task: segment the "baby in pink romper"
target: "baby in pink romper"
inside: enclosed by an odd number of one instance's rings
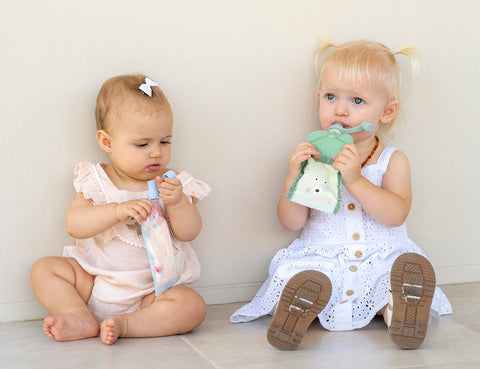
[[[173,118],[171,108],[165,96],[156,83],[143,75],[122,75],[107,80],[100,90],[96,103],[97,138],[99,145],[110,157],[110,164],[82,162],[76,166],[74,184],[77,194],[66,215],[66,231],[77,240],[76,246],[65,246],[63,257],[48,257],[40,259],[33,265],[31,273],[31,287],[38,300],[51,315],[44,320],[44,331],[49,338],[59,341],[75,340],[100,335],[104,344],[111,345],[120,337],[151,337],[186,333],[200,325],[206,314],[206,303],[197,292],[185,285],[196,280],[200,271],[198,259],[188,242],[194,239],[202,229],[202,222],[195,203],[210,193],[210,187],[183,170],[174,178],[162,179],[162,174],[167,171],[171,152]],[[154,283],[141,231],[141,224],[152,213],[153,205],[147,198],[147,181],[156,179],[172,237],[178,280],[174,286],[158,296],[154,295]]]

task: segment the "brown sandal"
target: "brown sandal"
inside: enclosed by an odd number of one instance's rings
[[[320,272],[312,270],[309,270],[298,273],[289,280],[284,289],[281,296],[276,310],[268,329],[267,338],[270,344],[280,350],[295,350],[303,338],[306,331],[311,323],[326,306],[331,296],[331,283],[328,277],[324,274]]]
[[[414,349],[421,345],[425,338],[429,319],[430,309],[433,297],[435,291],[436,281],[434,269],[428,260],[424,257],[418,254],[412,253],[407,253],[399,256],[393,264],[390,277],[391,293],[389,305],[387,308],[389,332],[394,343],[403,349]]]

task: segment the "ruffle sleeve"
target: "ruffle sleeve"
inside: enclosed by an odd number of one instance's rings
[[[105,195],[102,191],[99,177],[98,172],[95,168],[95,164],[88,162],[81,162],[76,165],[74,171],[74,186],[77,193],[82,193],[85,199],[92,199],[95,204],[102,204],[106,203]]]
[[[207,196],[212,191],[209,185],[202,181],[194,178],[190,173],[186,171],[182,171],[177,176],[180,180],[183,187],[183,191],[191,203],[194,199],[201,200]]]

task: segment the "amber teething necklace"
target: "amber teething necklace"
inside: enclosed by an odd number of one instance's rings
[[[379,140],[377,136],[375,136],[375,144],[373,148],[367,157],[361,164],[361,168],[363,168],[369,161],[375,153],[379,145]]]

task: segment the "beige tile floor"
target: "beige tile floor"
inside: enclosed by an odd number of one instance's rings
[[[0,368],[56,369],[79,368],[116,368],[120,369],[179,368],[256,368],[261,369],[306,368],[480,368],[480,283],[442,286],[452,304],[454,313],[431,322],[425,343],[417,350],[407,351],[396,348],[389,337],[382,319],[376,319],[364,329],[348,332],[329,332],[323,329],[317,321],[312,324],[298,350],[293,352],[277,351],[266,342],[266,331],[270,319],[266,317],[250,323],[232,325],[228,319],[230,314],[242,304],[230,304],[210,306],[206,320],[197,330],[186,335],[161,338],[137,339],[121,339],[112,346],[106,346],[97,338],[71,342],[53,342],[43,335],[42,321],[34,321],[0,324]]]

